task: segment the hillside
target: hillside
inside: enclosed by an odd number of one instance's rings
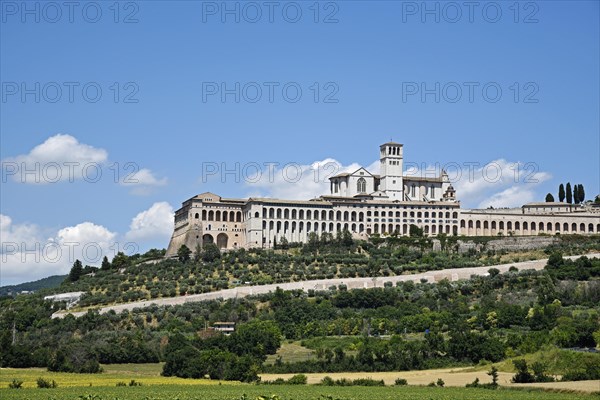
[[[583,257],[571,262],[553,251],[546,267],[543,271],[511,269],[505,272],[490,270],[490,274],[457,281],[443,280],[437,283],[406,281],[382,288],[351,290],[341,286],[310,292],[277,290],[273,292],[249,297],[188,303],[172,306],[152,305],[119,313],[90,311],[78,318],[51,319],[58,307],[36,295],[5,299],[0,304],[0,343],[2,366],[17,367],[48,367],[51,371],[98,372],[101,364],[164,362],[163,375],[196,378],[208,375],[215,379],[255,381],[260,373],[320,373],[401,371],[481,365],[526,356],[541,350],[550,355],[546,358],[536,357],[543,365],[534,364],[531,368],[576,380],[600,379],[600,356],[596,354],[585,355],[577,352],[551,353],[552,348],[596,347],[600,338],[600,260]],[[307,358],[285,358],[286,341],[298,342],[315,355]],[[220,321],[235,322],[235,332],[226,337],[209,327]],[[551,354],[559,354],[565,362],[557,364]]]
[[[487,249],[486,245],[493,241],[489,238],[483,238],[478,244],[478,250],[473,248],[466,252],[457,252],[457,237],[441,237],[442,249],[434,251],[432,239],[422,237],[374,237],[369,241],[354,241],[339,237],[325,236],[299,246],[283,244],[276,251],[259,249],[231,251],[221,254],[217,248],[208,246],[198,257],[189,259],[183,255],[178,259],[158,260],[154,251],[150,254],[128,257],[120,253],[105,268],[81,277],[75,282],[66,282],[54,292],[84,291],[88,294],[80,301],[80,306],[103,305],[205,293],[242,286],[261,285],[335,278],[378,277],[408,274],[451,268],[467,268],[545,258],[553,251],[560,251],[564,254],[578,254],[600,249],[599,237],[565,236],[560,238],[560,243],[542,250],[513,251]]]
[[[78,267],[59,290],[97,286],[106,279],[117,282],[114,295],[121,296],[121,285],[128,284],[140,291],[160,282],[159,275],[166,277],[165,283],[180,289],[192,279],[212,290],[205,277],[219,277],[227,286],[238,271],[252,278],[256,276],[288,280],[306,270],[319,275],[325,267],[335,276],[350,268],[371,268],[368,273],[383,275],[402,270],[438,269],[456,264],[462,273],[465,263],[482,265],[506,257],[517,258],[549,255],[542,269],[518,269],[509,263],[500,268],[479,267],[480,275],[466,273],[456,280],[398,279],[381,287],[352,289],[350,285],[322,286],[308,291],[275,289],[269,292],[239,297],[188,302],[189,296],[176,297],[183,302],[175,305],[139,304],[124,311],[89,309],[82,315],[52,318],[65,305],[43,300],[43,293],[0,299],[0,367],[43,367],[53,372],[100,373],[103,365],[152,363],[167,377],[257,382],[261,375],[274,377],[279,385],[281,374],[311,374],[312,381],[319,375],[329,387],[380,383],[358,378],[356,384],[344,378],[344,373],[378,373],[472,367],[482,378],[494,372],[491,362],[503,370],[500,385],[511,385],[513,373],[517,383],[543,384],[560,380],[561,387],[572,381],[600,380],[600,354],[581,351],[600,345],[600,259],[591,257],[564,258],[560,252],[583,252],[599,246],[597,238],[569,238],[538,253],[501,253],[483,248],[464,254],[454,252],[450,246],[433,252],[425,238],[410,238],[400,241],[383,239],[366,242],[327,242],[273,251],[240,251],[221,254],[208,246],[194,261],[183,248],[180,260],[153,261],[149,255],[127,257],[120,253],[100,271]],[[217,330],[224,325],[233,329],[228,336]],[[88,303],[98,298],[96,293],[87,296]],[[489,382],[479,379],[474,390]],[[340,378],[324,378],[329,374]]]
[[[63,282],[68,275],[55,275],[53,276],[47,277],[39,280],[28,282],[23,283],[15,285],[9,285],[0,287],[0,296],[14,295],[23,291],[34,292],[44,289],[51,289],[58,288]]]

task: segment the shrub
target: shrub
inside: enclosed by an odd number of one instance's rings
[[[444,379],[439,378],[436,383],[437,386],[440,387],[444,387],[445,383],[443,380]]]
[[[512,381],[514,383],[531,383],[535,382],[534,376],[528,371],[528,367],[526,361],[523,359],[512,360],[514,365],[518,372],[513,376]]]
[[[532,366],[532,369],[534,373],[534,378],[536,382],[553,382],[555,379],[545,374],[547,368],[546,367],[543,363],[539,362],[535,362]]]
[[[490,371],[487,374],[492,377],[492,383],[488,385],[491,385],[491,387],[496,388],[498,385],[498,376],[499,378],[498,369],[494,366],[492,366]]]
[[[471,383],[467,383],[465,386],[468,388],[479,388],[481,386],[480,383],[479,378],[477,378]]]
[[[327,376],[326,376],[321,380],[320,384],[324,386],[334,386],[335,382],[334,381],[331,377]]]
[[[124,382],[120,381],[121,382],[117,382],[116,385],[118,387],[124,387],[128,385]]]
[[[379,380],[379,381],[371,379],[372,378],[362,378],[360,379],[356,379],[351,382],[355,386],[385,386],[385,384],[383,380]]]
[[[408,384],[406,379],[401,378],[397,378],[395,381],[395,385],[398,386],[404,386]]]
[[[40,388],[54,388],[58,387],[57,383],[53,380],[49,381],[50,380],[46,380],[40,377],[40,378],[37,379],[37,387]]]
[[[300,374],[293,376],[287,380],[287,383],[291,385],[304,385],[307,383],[307,379],[306,375]]]
[[[11,389],[19,389],[22,387],[23,381],[15,379],[13,379],[12,382],[9,383],[8,387]]]

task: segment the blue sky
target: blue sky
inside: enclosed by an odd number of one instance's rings
[[[103,250],[133,241],[140,251],[168,245],[171,213],[186,199],[207,190],[227,197],[264,196],[310,198],[326,190],[327,165],[341,171],[362,165],[377,169],[378,146],[391,138],[404,144],[405,162],[422,168],[460,165],[462,174],[456,184],[463,207],[516,206],[529,201],[541,201],[562,182],[583,183],[588,200],[600,192],[599,7],[598,1],[475,2],[471,10],[461,2],[347,1],[329,2],[251,2],[151,1],[129,2],[77,2],[71,11],[61,2],[1,2],[0,43],[2,189],[0,193],[3,243],[26,243],[27,249],[52,243],[77,242],[76,255],[87,242],[100,243]],[[3,261],[2,285],[67,271],[73,262],[64,255],[51,262],[22,254],[22,245],[1,250],[13,256]],[[256,164],[263,169],[260,181],[252,183]],[[279,163],[270,181],[266,163]],[[302,171],[299,181],[287,183],[283,176],[293,176]],[[73,182],[66,179],[69,170],[65,163],[73,163]],[[23,177],[22,167],[41,169]],[[322,167],[316,183],[314,177],[315,162]],[[134,183],[124,184],[124,177],[133,172]],[[223,174],[223,169],[234,170],[239,165],[238,173]],[[467,179],[469,165],[473,168],[473,179]],[[62,179],[54,179],[58,164]]]

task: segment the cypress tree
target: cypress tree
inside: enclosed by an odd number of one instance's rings
[[[566,202],[570,204],[574,203],[573,202],[573,197],[572,190],[570,182],[568,182],[566,186]]]
[[[559,191],[558,195],[560,203],[561,202],[563,202],[565,198],[565,192],[564,185],[561,183],[559,186]]]
[[[104,256],[101,265],[101,270],[109,270],[111,267],[111,265],[107,257],[108,256]]]
[[[573,186],[573,199],[575,204],[579,204],[579,192],[578,194],[579,184],[578,186],[577,184]]]
[[[548,202],[554,202],[555,200],[552,194],[550,193],[549,192],[546,196],[545,201]]]
[[[74,282],[76,282],[81,276],[83,272],[83,267],[81,261],[77,259],[74,263],[70,271],[69,276],[69,281]]]

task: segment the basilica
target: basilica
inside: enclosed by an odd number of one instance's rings
[[[380,146],[380,175],[375,174],[362,167],[351,173],[343,173],[330,177],[330,193],[311,200],[286,200],[270,198],[254,198],[242,199],[224,198],[208,192],[197,195],[185,201],[175,213],[175,226],[167,251],[167,256],[174,256],[183,244],[193,250],[207,243],[214,243],[221,249],[252,248],[270,248],[284,237],[289,242],[307,242],[310,233],[336,233],[347,230],[356,238],[366,239],[371,235],[408,235],[410,226],[417,225],[428,237],[440,234],[474,236],[561,234],[600,234],[600,211],[594,208],[557,202],[547,203],[528,203],[519,208],[487,209],[462,209],[447,174],[442,170],[438,177],[417,177],[403,175],[403,144],[388,141]]]

